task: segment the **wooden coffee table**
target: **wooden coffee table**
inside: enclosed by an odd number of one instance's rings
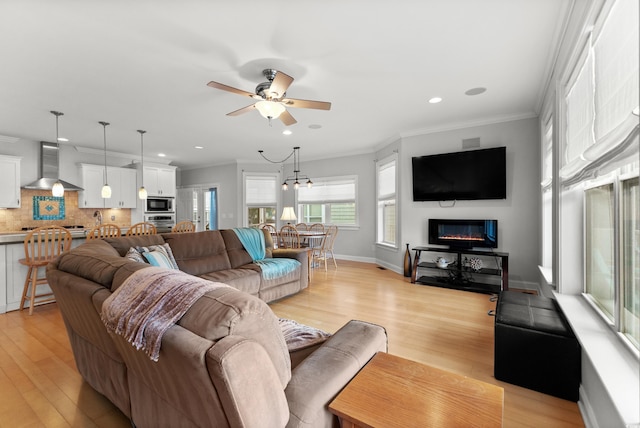
[[[341,428],[364,427],[370,428],[379,427],[502,427],[504,388],[385,353],[379,352],[352,380],[329,405],[330,411],[341,419]]]

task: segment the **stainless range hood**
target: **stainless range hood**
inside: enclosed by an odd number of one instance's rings
[[[65,191],[80,191],[85,190],[80,187],[59,179],[59,171],[58,154],[59,148],[57,143],[43,142],[40,143],[40,178],[32,183],[23,186],[24,189],[37,190],[51,190],[54,184],[59,181],[63,186]]]

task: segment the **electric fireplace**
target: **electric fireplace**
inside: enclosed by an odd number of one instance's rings
[[[428,234],[429,244],[442,245],[447,245],[451,248],[457,249],[484,248],[497,248],[498,244],[498,235],[497,220],[471,220],[449,219],[428,219]]]

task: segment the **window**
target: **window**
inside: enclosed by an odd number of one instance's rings
[[[396,201],[397,185],[397,173],[396,175],[397,154],[376,163],[377,191],[377,243],[392,246],[396,246],[397,242],[397,205]]]
[[[622,243],[622,289],[623,287],[621,318],[621,331],[635,346],[640,348],[640,202],[639,179],[635,178],[622,181],[621,189]]]
[[[586,190],[585,197],[585,291],[611,322],[614,322],[615,278],[615,262],[614,253],[615,249],[614,192],[614,184],[607,184]]]
[[[578,203],[584,203],[584,220],[582,232],[584,237],[583,258],[584,277],[583,292],[587,298],[619,334],[624,335],[633,346],[640,349],[640,251],[638,173],[640,169],[638,159],[639,141],[638,116],[640,47],[637,17],[640,12],[638,1],[607,1],[602,12],[597,19],[583,51],[564,87],[564,115],[559,122],[566,125],[562,133],[558,133],[562,146],[559,175],[564,197],[559,208],[564,212],[573,212]],[[568,222],[561,236],[578,236]],[[583,199],[573,198],[575,188],[584,189]]]
[[[357,179],[354,175],[346,177],[316,178],[311,188],[301,187],[297,190],[298,216],[303,223],[315,223],[334,224],[340,226],[357,226]]]
[[[244,180],[245,209],[246,217],[244,224],[249,227],[258,225],[264,223],[276,224],[277,200],[277,175],[245,175]]]

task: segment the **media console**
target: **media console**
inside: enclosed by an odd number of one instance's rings
[[[428,247],[419,246],[412,249],[415,251],[411,282],[442,287],[492,294],[508,289],[508,253],[467,249]],[[420,261],[423,252],[451,254],[456,254],[456,260],[451,262],[445,267],[439,267],[435,261]],[[463,262],[463,257],[469,260],[467,256],[476,257],[483,259],[494,258],[496,267],[482,267],[478,269],[474,269]],[[499,285],[487,282],[482,282],[482,278],[486,281],[491,277],[498,277]]]

